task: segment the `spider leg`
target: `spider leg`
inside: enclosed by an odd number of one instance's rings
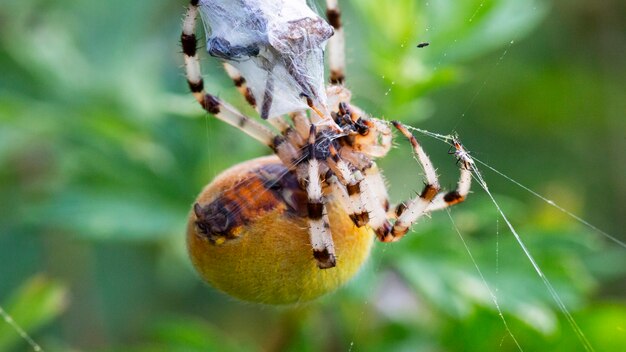
[[[307,168],[307,173],[303,181],[307,182],[306,190],[308,199],[308,217],[310,241],[313,249],[313,255],[317,262],[318,267],[321,269],[333,268],[336,264],[335,251],[328,218],[326,211],[326,202],[322,192],[322,181],[320,177],[320,160],[318,160],[313,152],[315,144],[316,132],[313,124],[310,131],[309,142],[311,149],[308,162],[305,167]]]
[[[392,135],[390,127],[388,125],[377,119],[371,119],[374,126],[373,130],[377,133],[379,137],[379,141],[364,151],[364,152],[373,157],[382,157],[386,155],[390,150],[392,146]]]
[[[298,111],[290,114],[289,115],[293,123],[294,127],[298,134],[302,138],[306,141],[309,137],[311,127],[311,123],[305,111]]]
[[[428,208],[435,197],[439,193],[440,187],[435,170],[430,160],[413,135],[403,125],[396,121],[392,121],[393,125],[410,141],[414,152],[425,173],[426,183],[422,192],[416,197],[406,202],[401,203],[405,205],[398,209],[397,213],[398,217],[391,231],[391,237],[394,242],[406,234],[411,226],[422,216],[426,213]]]
[[[224,61],[223,65],[226,72],[233,82],[237,89],[240,93],[251,106],[256,109],[256,99],[253,94],[251,90],[247,85],[247,83],[245,79],[237,69],[232,65]]]
[[[371,167],[364,170],[365,177],[367,182],[367,186],[370,187],[372,194],[373,192],[372,198],[376,200],[377,202],[382,208],[385,214],[389,211],[390,205],[388,198],[387,187],[384,180],[383,176],[378,167],[373,161]]]
[[[363,182],[365,178],[359,170],[352,170],[349,164],[339,156],[335,147],[330,145],[330,156],[328,159],[328,165],[338,178],[338,180],[342,186],[339,190],[342,198],[347,200],[346,205],[349,212],[349,216],[356,226],[361,227],[367,225],[370,221],[369,214],[366,208],[367,200],[363,188],[364,184]]]
[[[221,120],[241,130],[262,143],[269,146],[274,146],[274,140],[276,136],[269,129],[244,115],[233,107],[223,102],[215,96],[205,92],[200,66],[199,59],[197,55],[197,39],[195,33],[195,29],[198,12],[198,0],[191,0],[183,21],[183,28],[181,36],[181,42],[184,56],[186,76],[190,90],[198,102],[205,110]]]
[[[379,240],[383,242],[388,242],[392,240],[390,235],[392,227],[386,213],[388,205],[386,189],[379,189],[380,185],[384,185],[381,174],[377,172],[374,165],[374,167],[368,170],[364,181],[361,186],[366,202],[366,209],[370,218],[369,224],[374,230]]]
[[[444,209],[450,206],[463,202],[469,193],[470,189],[472,176],[471,169],[473,162],[467,155],[468,160],[458,159],[462,162],[458,162],[460,170],[460,177],[455,190],[446,193],[442,192],[438,194],[427,208],[425,212],[430,212]]]
[[[341,21],[341,14],[338,3],[338,0],[326,0],[327,11],[326,12],[328,21],[335,31],[334,35],[329,39],[328,44],[330,75],[330,80],[331,84],[343,84],[345,79],[345,36]]]
[[[378,171],[376,164],[371,160],[369,164],[363,171],[363,174],[360,170],[352,171],[354,166],[340,158],[332,146],[330,147],[331,156],[328,161],[329,166],[336,176],[330,178],[329,183],[334,187],[333,194],[339,194],[341,200],[345,208],[349,210],[349,215],[352,221],[359,227],[369,225],[375,232],[380,240],[386,242],[391,241],[389,234],[392,228],[386,214],[389,203],[388,203],[386,190],[382,176]]]
[[[285,119],[277,118],[273,118],[268,120],[274,127],[278,129],[283,136],[287,142],[293,146],[295,150],[300,150],[306,143],[308,136],[305,138],[300,135],[295,127],[289,124]],[[289,115],[290,118],[293,113]]]
[[[233,82],[235,86],[242,96],[243,96],[250,106],[256,109],[256,99],[251,90],[247,85],[245,78],[236,67],[224,61],[223,66],[226,72]],[[291,132],[291,127],[282,117],[277,117],[269,119],[268,122],[280,132],[284,136],[289,140],[292,145],[298,147],[297,138],[294,140],[297,134]],[[264,96],[264,105],[265,103],[272,100]],[[308,133],[308,125],[306,130]]]

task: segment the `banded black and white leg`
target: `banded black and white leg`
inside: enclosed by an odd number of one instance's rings
[[[371,163],[373,165],[364,171],[365,178],[362,184],[362,189],[364,194],[366,209],[369,215],[370,220],[369,225],[374,231],[378,239],[383,242],[390,242],[389,238],[392,226],[387,216],[387,212],[389,208],[389,204],[387,192],[382,175],[379,171],[375,163]]]
[[[464,201],[469,193],[471,184],[472,174],[472,170],[474,166],[474,162],[462,145],[456,138],[453,142],[453,146],[456,150],[452,153],[458,158],[458,163],[460,166],[460,177],[456,189],[450,192],[438,194],[428,207],[426,211],[429,212],[440,210]]]
[[[370,221],[369,214],[365,205],[368,200],[366,198],[362,188],[364,184],[363,182],[365,178],[361,172],[353,168],[339,156],[337,151],[332,144],[329,148],[330,154],[328,160],[328,164],[330,168],[336,176],[341,185],[338,189],[341,198],[344,199],[344,204],[348,210],[349,216],[355,225],[359,227],[367,225]]]
[[[244,98],[249,105],[256,109],[256,99],[253,94],[250,88],[249,88],[245,79],[241,74],[235,67],[228,63],[224,61],[223,66],[227,74],[231,79],[237,89]]]
[[[334,35],[329,39],[328,44],[330,75],[330,84],[343,84],[345,80],[345,34],[342,26],[341,15],[338,3],[338,0],[326,0],[326,11],[328,22],[334,29]]]
[[[387,194],[382,176],[378,171],[376,164],[371,160],[367,167],[361,171],[350,163],[343,160],[331,145],[328,165],[334,174],[328,182],[334,187],[333,194],[338,194],[342,200],[344,208],[348,209],[349,215],[354,224],[359,227],[369,225],[375,232],[378,237],[382,242],[389,233],[391,229],[391,225],[386,215],[386,211],[388,207]]]
[[[251,107],[256,108],[256,99],[251,90],[247,85],[246,80],[237,68],[224,61],[223,66],[227,74],[231,79],[237,89]],[[293,129],[282,117],[278,116],[267,120],[270,124],[276,128],[283,136],[289,140],[291,144],[297,147],[304,145],[303,141]],[[305,112],[298,113],[298,115],[302,114],[308,123],[308,119]],[[308,138],[308,130],[309,126],[307,124],[306,129],[306,133],[304,139]],[[294,124],[297,128],[297,125],[294,120]]]
[[[456,190],[449,192],[440,192],[440,188],[435,169],[430,160],[413,135],[400,122],[392,121],[393,125],[410,141],[416,158],[423,168],[426,179],[426,184],[419,196],[401,204],[396,210],[396,214],[397,218],[391,231],[391,240],[396,241],[406,234],[412,225],[425,214],[435,210],[439,210],[464,201],[469,192],[471,181],[471,171],[469,167],[465,167],[465,163],[461,163],[460,174],[460,178]]]
[[[206,111],[212,114],[217,118],[241,130],[262,143],[269,146],[273,146],[275,141],[275,134],[266,127],[251,119],[241,113],[233,107],[223,102],[215,96],[206,92],[204,86],[197,50],[197,39],[195,33],[196,22],[198,15],[198,0],[191,0],[183,21],[183,27],[181,37],[181,43],[184,56],[186,76],[190,90],[197,101]]]
[[[326,211],[326,200],[323,196],[321,174],[327,172],[319,167],[323,164],[323,160],[319,160],[315,151],[316,143],[316,130],[315,125],[311,125],[309,140],[309,155],[308,162],[300,166],[306,168],[306,174],[299,172],[297,177],[301,178],[301,183],[306,184],[306,189],[308,200],[307,206],[308,212],[309,233],[314,257],[317,262],[317,266],[321,269],[333,268],[336,264],[335,250],[329,223],[328,215]]]

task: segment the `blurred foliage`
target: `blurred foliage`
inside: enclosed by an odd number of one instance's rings
[[[183,235],[188,209],[200,188],[222,169],[269,151],[201,112],[187,92],[177,42],[184,1],[85,2],[65,0],[5,0],[0,7],[0,303],[46,350],[203,351],[318,350],[391,351],[455,351],[516,350],[487,289],[445,211],[423,221],[399,244],[377,244],[370,262],[348,286],[311,304],[297,307],[261,307],[237,302],[200,283],[187,261]],[[623,240],[625,221],[622,204],[626,204],[626,119],[626,30],[625,5],[619,2],[483,0],[379,1],[341,1],[348,40],[348,81],[357,103],[376,116],[397,119],[438,132],[458,131],[473,154]],[[598,351],[620,351],[626,349],[626,256],[623,249],[488,171],[486,181],[589,340]],[[476,185],[470,201],[450,212],[522,348],[529,351],[583,351],[583,347],[488,199]],[[418,171],[404,143],[381,162],[396,202],[419,189]],[[214,60],[204,59],[207,89],[251,113]],[[418,135],[439,168],[443,185],[453,185],[457,171],[444,145]],[[0,351],[24,351],[29,347],[7,324],[0,324]],[[426,49],[414,47],[424,41],[432,43]]]
[[[36,276],[24,284],[13,294],[5,308],[11,319],[18,322],[21,329],[28,332],[33,332],[58,317],[66,307],[67,303],[67,290],[60,284],[49,280],[43,277]],[[0,350],[6,350],[13,346],[23,342],[21,336],[16,333],[7,323],[0,327]]]

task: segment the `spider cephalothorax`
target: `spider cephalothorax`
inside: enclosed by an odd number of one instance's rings
[[[189,87],[197,100],[206,111],[241,130],[273,150],[276,156],[250,160],[225,171],[203,190],[193,207],[188,226],[188,247],[194,265],[206,280],[222,290],[245,300],[270,303],[288,303],[312,299],[339,286],[353,276],[368,256],[373,235],[383,242],[397,241],[423,215],[463,201],[469,192],[471,177],[468,156],[459,143],[455,143],[455,155],[462,160],[457,190],[441,192],[434,166],[413,135],[399,122],[388,122],[368,116],[350,101],[351,94],[344,84],[344,40],[337,0],[327,0],[327,15],[331,26],[309,8],[303,0],[191,0],[185,19],[181,38]],[[425,185],[421,193],[390,210],[385,182],[374,160],[386,155],[392,146],[391,125],[411,142],[414,152],[424,171]],[[208,53],[223,60],[226,71],[244,97],[274,129],[245,116],[213,95],[205,92],[196,50],[195,24],[197,13],[201,13],[210,32],[207,45]],[[328,39],[331,86],[323,87],[323,50]]]

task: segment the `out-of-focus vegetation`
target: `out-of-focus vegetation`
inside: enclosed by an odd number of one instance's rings
[[[192,200],[204,184],[227,166],[270,151],[202,113],[186,90],[177,40],[184,1],[137,1],[4,0],[0,5],[0,303],[45,350],[204,351],[318,350],[467,351],[516,350],[477,271],[445,212],[423,221],[401,243],[379,244],[362,273],[344,289],[305,306],[276,308],[239,303],[203,284],[191,269],[184,250],[185,218]],[[457,131],[474,155],[624,241],[626,190],[626,6],[622,1],[415,0],[342,0],[348,41],[348,85],[354,89],[354,100],[372,114],[443,133]],[[487,170],[486,180],[593,347],[600,351],[623,351],[626,347],[626,251]],[[582,345],[483,192],[476,185],[469,201],[450,212],[495,294],[510,327],[524,351],[583,351]],[[382,162],[395,202],[412,195],[422,185],[406,144],[402,143]],[[250,113],[214,60],[204,59],[207,88]],[[457,171],[445,145],[418,135],[439,169],[444,185],[454,185]],[[0,323],[0,351],[25,351],[29,347],[8,324]],[[422,40],[432,43],[428,48],[415,48]]]

